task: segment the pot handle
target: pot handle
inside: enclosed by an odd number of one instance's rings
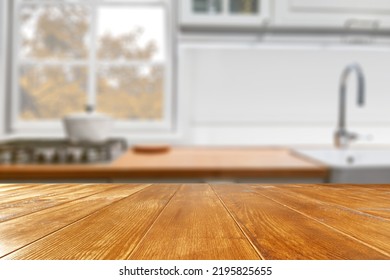
[[[88,113],[93,113],[94,111],[94,106],[90,104],[87,104],[85,107],[85,111]]]

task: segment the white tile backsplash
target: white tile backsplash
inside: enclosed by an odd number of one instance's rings
[[[181,86],[182,94],[187,94],[191,97],[190,114],[191,139],[194,143],[211,144],[248,144],[331,143],[333,130],[336,126],[339,90],[339,81],[342,70],[348,63],[357,62],[362,65],[366,78],[366,106],[362,108],[356,107],[356,79],[352,75],[349,82],[348,101],[348,125],[353,131],[354,127],[367,127],[382,132],[380,138],[385,142],[389,140],[387,136],[390,132],[390,48],[381,47],[337,46],[330,47],[307,45],[289,47],[288,44],[276,45],[252,45],[243,43],[228,47],[204,45],[181,46],[181,68],[192,69],[188,71],[179,71],[179,73],[191,73],[190,83]]]

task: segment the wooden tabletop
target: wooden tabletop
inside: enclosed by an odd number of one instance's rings
[[[293,154],[288,148],[235,148],[175,147],[165,152],[149,153],[136,152],[132,148],[116,160],[109,164],[81,165],[0,165],[0,179],[20,179],[25,180],[38,179],[145,179],[152,180],[178,178],[212,178],[216,179],[243,178],[316,178],[325,179],[328,175],[329,169],[324,166]]]
[[[201,259],[390,259],[390,185],[185,185],[74,184],[30,185],[0,185],[0,259],[7,259]]]

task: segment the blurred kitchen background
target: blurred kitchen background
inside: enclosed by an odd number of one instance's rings
[[[88,0],[0,0],[0,178],[4,181],[99,181],[160,182],[183,181],[206,182],[211,181],[260,182],[390,182],[390,121],[390,0]]]

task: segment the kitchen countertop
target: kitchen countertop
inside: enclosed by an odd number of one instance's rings
[[[390,259],[390,185],[297,185],[181,184],[166,185],[94,184],[55,184],[47,185],[9,184],[0,186],[0,259],[7,259],[295,259]]]
[[[189,148],[177,147],[166,152],[156,153],[139,153],[130,149],[120,157],[111,163],[107,164],[81,165],[0,165],[0,179],[18,179],[22,180],[41,179],[137,179],[192,178],[214,178],[218,179],[242,177],[247,178],[318,178],[325,179],[328,175],[328,167],[293,154],[286,148],[201,148],[197,147]]]

